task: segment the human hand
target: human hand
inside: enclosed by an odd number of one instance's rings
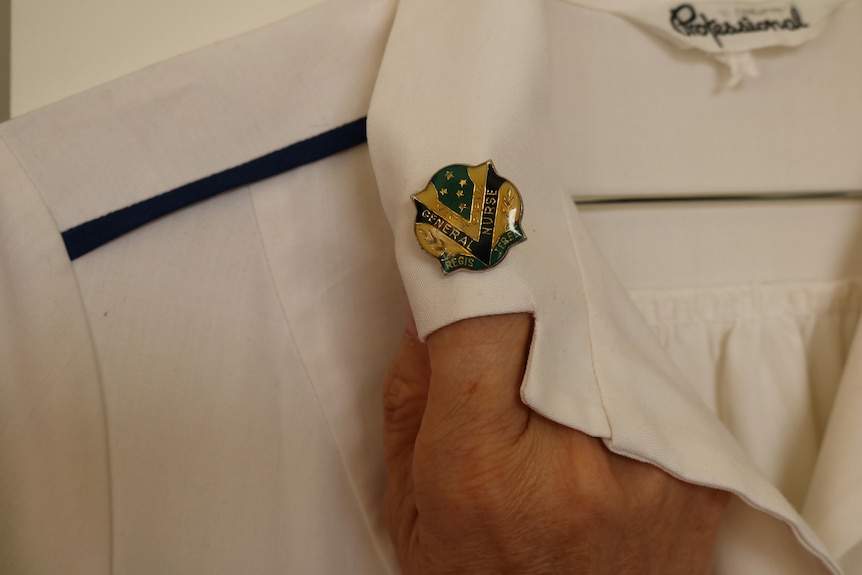
[[[597,575],[652,574],[708,574],[716,532],[730,494],[681,482],[651,465],[612,454],[600,440],[547,420],[524,405],[519,397],[531,336],[532,318],[526,314],[471,318],[437,330],[422,344],[410,325],[384,383],[384,445],[388,478],[383,507],[384,517],[404,572],[409,575],[513,573],[531,575],[557,573]]]

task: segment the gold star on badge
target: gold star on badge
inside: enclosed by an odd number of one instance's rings
[[[463,179],[459,181],[460,186],[465,186],[467,183],[468,182],[464,179]]]
[[[456,193],[457,196],[459,197],[463,197],[464,193],[463,190],[458,190]]]
[[[466,204],[462,203],[459,205],[459,209],[462,211],[466,209]]]
[[[446,195],[448,192],[448,190],[444,188],[440,190],[440,195]]]
[[[447,171],[445,175],[445,176],[447,180],[451,180],[454,176],[453,172],[451,171]]]

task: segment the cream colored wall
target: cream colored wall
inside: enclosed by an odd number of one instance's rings
[[[9,80],[10,52],[11,0],[0,0],[0,122],[9,118]]]
[[[13,117],[27,112],[164,59],[273,22],[324,1],[322,0],[11,0],[11,44],[10,109]]]

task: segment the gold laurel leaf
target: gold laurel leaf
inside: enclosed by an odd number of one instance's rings
[[[434,249],[441,252],[445,251],[445,245],[442,237],[439,231],[435,228],[431,228],[430,232],[423,229],[418,230],[427,244]]]
[[[509,188],[503,200],[504,205],[507,210],[511,209],[514,202],[514,194],[512,188]]]
[[[445,250],[445,246],[442,235],[436,228],[432,228],[431,233],[435,241],[434,242],[433,247],[441,252]]]

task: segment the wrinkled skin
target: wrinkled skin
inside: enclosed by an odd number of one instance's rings
[[[684,483],[652,466],[610,453],[601,441],[545,419],[522,404],[519,395],[532,328],[530,315],[519,314],[468,319],[438,330],[422,345],[411,322],[384,385],[384,443],[388,479],[383,514],[404,572],[409,575],[444,574],[638,574],[708,574],[718,525],[729,497],[727,493]]]

